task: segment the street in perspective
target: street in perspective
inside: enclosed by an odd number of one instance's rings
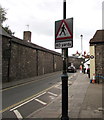
[[[0,41],[2,50],[0,52],[2,55],[0,62],[1,62],[2,70],[0,70],[0,73],[2,81],[2,85],[0,85],[0,107],[0,116],[1,120],[23,120],[28,119],[39,120],[71,120],[78,119],[85,120],[89,119],[104,120],[104,96],[103,98],[104,92],[104,27],[103,23],[104,5],[104,1],[100,2],[102,6],[102,28],[96,26],[93,33],[91,32],[92,36],[87,34],[90,34],[91,28],[86,35],[84,30],[88,28],[81,29],[81,25],[77,30],[76,25],[76,16],[66,18],[70,12],[66,9],[70,6],[68,0],[61,0],[61,4],[54,1],[51,3],[46,0],[42,0],[45,2],[33,2],[36,8],[33,7],[31,3],[26,1],[22,0],[23,5],[12,0],[9,0],[12,2],[8,6],[14,5],[15,7],[19,5],[27,9],[27,6],[35,11],[41,7],[45,9],[47,5],[51,6],[49,11],[55,14],[57,12],[53,5],[53,3],[59,6],[62,5],[62,13],[63,18],[56,20],[56,17],[54,20],[54,50],[50,49],[47,47],[42,46],[42,44],[35,44],[39,39],[50,38],[46,33],[50,31],[45,23],[47,20],[43,17],[40,19],[45,19],[41,24],[41,20],[36,23],[33,24],[33,21],[28,22],[32,24],[30,25],[26,23],[27,30],[23,31],[22,39],[9,28],[9,26],[4,26],[7,19],[6,14],[8,13],[4,7],[6,6],[5,1],[1,2],[0,9]],[[32,12],[30,15],[28,10],[26,17],[28,13],[31,19],[35,19],[36,22],[39,16],[32,16]],[[30,30],[30,26],[34,27],[38,27],[32,33]],[[34,44],[33,40],[34,38],[31,36],[38,36]],[[42,33],[46,34],[46,38],[42,36]],[[73,2],[70,2],[71,5],[77,5]],[[87,36],[86,45],[84,40],[86,36]],[[52,43],[47,42],[48,46]],[[19,21],[18,24],[23,25]],[[95,4],[99,5],[95,1],[94,5]],[[38,32],[43,30],[43,33]],[[61,53],[56,51],[61,50]],[[43,40],[44,44],[47,43]],[[77,42],[78,38],[80,42]],[[74,49],[76,52],[73,53]],[[73,45],[76,44],[76,47]],[[84,6],[85,4],[82,2]],[[31,8],[29,5],[31,4]],[[88,47],[88,51],[86,50]]]
[[[2,105],[3,110],[2,117],[5,118],[16,118],[20,119],[27,118],[56,118],[60,119],[61,115],[61,102],[62,104],[61,95],[61,89],[62,91],[61,85],[61,81],[60,76],[61,78],[61,72],[57,72],[50,74],[49,74],[45,76],[37,77],[32,80],[25,83],[20,84],[12,83],[13,86],[9,87],[11,85],[9,84],[5,84],[5,86],[3,90],[2,89],[3,97],[3,107]],[[87,74],[82,73],[81,74],[79,70],[77,72],[73,73],[68,73],[68,92],[69,90],[68,99],[68,115],[72,118],[102,118],[103,113],[102,102],[102,84],[91,84]]]

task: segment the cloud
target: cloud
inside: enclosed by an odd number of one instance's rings
[[[29,28],[32,32],[32,41],[37,44],[45,47],[48,48],[54,49],[54,22],[58,20],[63,19],[63,0],[17,0],[2,0],[1,2],[1,6],[2,4],[4,8],[8,9],[7,12],[7,17],[8,19],[5,24],[9,25],[11,29],[15,32],[15,36],[20,37],[18,38],[23,38],[23,31],[28,29],[26,27],[26,26],[28,23],[30,27]],[[87,49],[89,48],[89,41],[93,36],[97,29],[101,29],[102,25],[102,4],[103,0],[66,0],[67,2],[67,18],[73,17],[74,19],[74,48],[72,48],[70,49],[71,53],[75,52],[77,50],[81,51],[80,50],[80,35],[83,34],[84,38],[83,37],[85,46],[84,48]],[[86,45],[87,43],[87,47]]]

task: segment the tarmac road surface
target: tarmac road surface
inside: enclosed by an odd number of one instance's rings
[[[53,74],[45,77],[43,76],[36,80],[12,87],[4,89],[3,88],[2,95],[2,101],[3,99],[2,106],[2,110],[0,112],[2,113],[2,117],[5,118],[25,118],[33,112],[38,110],[49,104],[59,96],[61,92],[61,72],[57,72]],[[73,77],[73,73],[68,73],[69,77],[70,79],[72,75]]]

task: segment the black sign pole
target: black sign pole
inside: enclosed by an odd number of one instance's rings
[[[68,52],[68,48],[62,48],[63,63],[63,73],[61,77],[62,81],[62,115],[61,120],[69,120],[68,113],[68,79],[67,70],[67,66]],[[66,0],[64,0],[63,3],[63,19],[66,19]]]

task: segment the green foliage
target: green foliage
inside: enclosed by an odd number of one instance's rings
[[[1,4],[0,6],[0,24],[4,24],[2,23],[7,20],[6,15],[7,14],[5,9],[1,7]]]
[[[1,4],[0,6],[0,25],[2,25],[3,27],[3,21],[4,23],[7,19],[6,16],[7,12],[6,14],[6,9],[4,8],[2,8]],[[11,35],[14,35],[14,31],[13,33],[10,28],[8,27],[10,26],[5,26],[7,27],[4,27],[5,31]]]

